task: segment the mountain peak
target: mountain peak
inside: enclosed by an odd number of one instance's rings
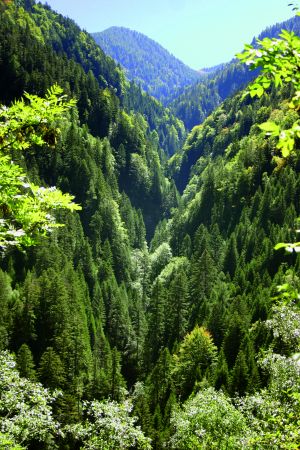
[[[135,80],[146,91],[164,103],[176,91],[194,83],[201,78],[201,74],[187,66],[159,44],[150,38],[140,32],[123,27],[113,26],[103,31],[92,34],[97,44],[109,55],[125,69],[129,80]]]

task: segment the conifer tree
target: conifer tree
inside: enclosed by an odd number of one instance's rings
[[[143,292],[140,293],[136,290],[130,290],[129,294],[131,298],[129,310],[133,330],[134,334],[135,346],[135,353],[134,357],[135,363],[132,364],[137,366],[137,370],[140,371],[142,367],[143,356],[144,352],[144,347],[145,337],[147,329],[147,324],[145,314],[145,310],[143,302]]]
[[[91,397],[99,400],[109,396],[111,391],[110,386],[110,376],[112,368],[112,355],[110,346],[108,340],[105,335],[101,325],[96,330],[95,340],[93,348],[93,370],[91,382]]]
[[[232,279],[234,275],[237,268],[238,262],[238,257],[239,257],[237,249],[236,237],[234,233],[230,236],[225,253],[223,265],[223,270],[225,274],[228,272]]]
[[[188,298],[188,281],[185,272],[176,272],[170,285],[167,303],[167,311],[172,311],[172,315],[166,314],[166,332],[169,346],[172,346],[175,341],[180,342],[186,334],[188,326],[189,309]]]
[[[11,285],[11,280],[9,276],[4,272],[0,268],[0,299],[2,319],[0,323],[0,349],[4,349],[7,348],[9,341],[9,335],[11,327],[11,323],[12,319],[10,311],[12,297],[13,293]]]
[[[245,394],[247,390],[249,381],[249,370],[244,353],[241,349],[238,354],[232,371],[230,387],[231,394],[233,395],[237,393],[241,396]]]
[[[230,300],[231,289],[231,285],[222,281],[217,281],[213,289],[210,297],[209,302],[211,306],[210,312],[206,320],[206,325],[208,329],[212,334],[214,341],[218,348],[220,348],[222,344],[226,330],[227,324],[228,305]]]
[[[121,358],[120,354],[115,346],[112,350],[111,358],[111,362],[110,385],[110,395],[112,400],[121,401],[124,397],[124,393],[126,385],[125,381],[121,373]]]
[[[167,298],[167,292],[162,283],[158,281],[156,281],[153,287],[152,294],[150,300],[149,310],[148,315],[148,329],[145,346],[145,361],[147,366],[151,366],[157,359],[159,355],[161,349],[166,345],[165,336],[165,328],[166,324],[165,321]]]
[[[163,409],[171,392],[173,387],[172,374],[171,375],[172,367],[172,357],[167,347],[165,347],[161,352],[157,361],[153,369],[149,375],[147,379],[147,384],[149,395],[149,400],[153,412],[157,404]]]
[[[245,328],[245,324],[242,317],[236,312],[232,316],[228,325],[227,331],[224,338],[223,345],[224,354],[225,354],[229,369],[232,369],[235,363],[235,361],[239,351],[241,343],[244,337],[246,332]]]
[[[34,361],[33,358],[32,353],[30,349],[27,344],[22,344],[18,351],[16,359],[17,367],[21,377],[24,377],[34,382],[37,378]]]
[[[207,313],[208,301],[215,283],[217,276],[217,272],[215,264],[208,250],[205,249],[199,258],[197,258],[197,252],[192,258],[190,270],[191,270],[190,284],[191,302],[193,306],[193,309],[191,317],[192,321],[192,325],[196,323],[202,323]]]
[[[222,348],[219,354],[218,359],[218,360],[214,373],[214,385],[217,390],[221,389],[227,391],[228,391],[229,383],[229,373],[225,355],[223,350]]]
[[[132,398],[133,398],[133,404],[134,408],[133,410],[134,414],[138,417],[139,421],[138,422],[146,436],[150,436],[152,432],[152,419],[150,411],[150,406],[149,395],[146,387],[143,383],[139,381],[134,386],[134,390]]]
[[[38,373],[40,381],[47,387],[54,389],[57,388],[64,388],[66,381],[66,369],[63,364],[59,356],[52,347],[47,347],[41,358],[38,369]]]

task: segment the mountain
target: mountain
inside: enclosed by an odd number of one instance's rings
[[[153,40],[138,32],[122,27],[112,27],[101,32],[91,34],[99,46],[118,63],[123,67],[129,80],[135,80],[144,90],[158,99],[164,104],[172,98],[185,86],[193,84],[199,80],[202,76],[197,71],[193,70],[176,58],[160,45]]]
[[[208,76],[192,86],[186,87],[183,92],[168,105],[173,113],[184,122],[187,129],[190,130],[195,126],[199,124],[223,101],[228,97],[243,88],[252,80],[257,76],[257,71],[253,72],[246,67],[242,65],[234,59],[230,62],[216,66],[210,69],[203,69],[201,73],[205,72]],[[277,37],[283,29],[295,32],[298,36],[300,33],[300,17],[297,16],[284,22],[275,25],[264,30],[258,37],[258,39]],[[252,44],[256,43],[254,38]]]
[[[0,191],[0,448],[20,450],[133,449],[137,450],[230,449],[299,448],[300,384],[299,361],[300,289],[298,245],[288,244],[297,241],[300,206],[300,161],[298,137],[293,151],[282,154],[276,143],[287,135],[291,144],[290,126],[297,132],[300,112],[291,108],[295,91],[293,85],[271,86],[260,98],[253,98],[242,91],[229,97],[186,136],[182,122],[133,82],[128,83],[121,68],[97,46],[93,39],[71,20],[32,0],[0,1],[0,80]],[[280,59],[283,67],[293,70],[292,82],[297,88],[299,53],[286,52]],[[58,189],[73,196],[82,209],[71,212],[62,207]],[[61,97],[59,88],[46,89],[59,82],[66,96]],[[22,102],[16,101],[25,89],[28,93]],[[52,205],[44,194],[51,190]],[[28,247],[18,247],[21,237]],[[69,106],[58,114],[66,101]]]

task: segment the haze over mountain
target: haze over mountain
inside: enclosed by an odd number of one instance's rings
[[[103,50],[107,54],[123,67],[129,80],[133,80],[143,88],[147,92],[160,100],[164,104],[172,98],[181,90],[186,86],[194,83],[201,78],[201,74],[187,66],[156,42],[143,34],[123,27],[112,27],[101,32],[92,34],[96,42]]]

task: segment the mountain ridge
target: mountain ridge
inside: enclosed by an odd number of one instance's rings
[[[168,105],[173,113],[184,122],[185,126],[189,130],[203,122],[207,116],[226,99],[242,89],[257,76],[258,71],[252,71],[234,58],[230,61],[210,68],[201,69],[207,73],[206,78],[191,86],[187,86],[181,94]],[[262,39],[266,37],[278,37],[282,28],[292,31],[299,35],[300,33],[300,17],[296,16],[286,21],[276,24],[265,29],[258,35],[257,39]],[[255,45],[256,38],[254,38],[251,45]]]
[[[103,51],[110,56],[125,69],[127,75],[130,80],[135,80],[146,91],[157,98],[164,104],[174,92],[186,86],[195,82],[202,77],[196,70],[190,68],[167,50],[159,43],[140,32],[124,27],[113,26],[101,32],[91,34]]]

